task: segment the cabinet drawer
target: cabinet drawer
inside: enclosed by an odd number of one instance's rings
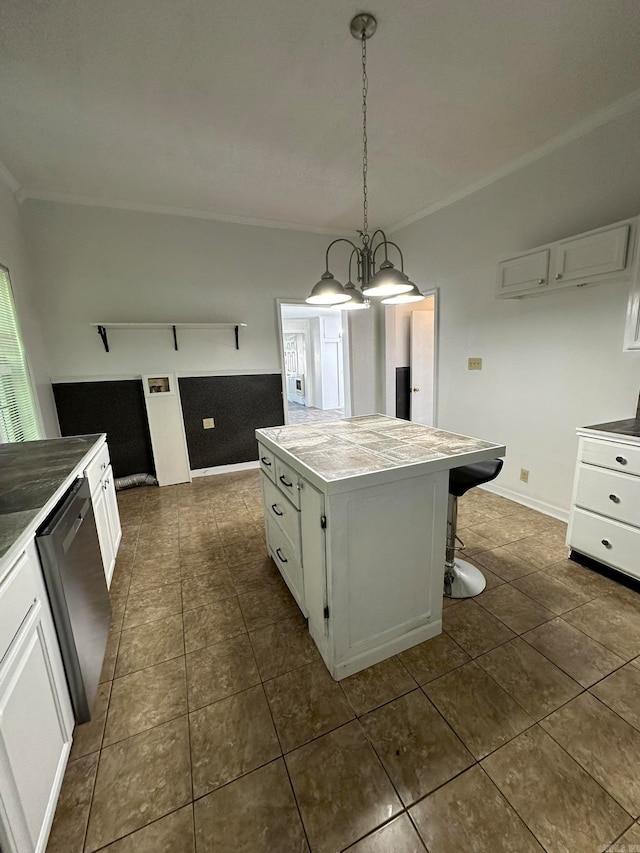
[[[640,551],[640,530],[610,519],[604,518],[580,509],[574,509],[572,513],[568,538],[570,547],[607,565],[620,570],[633,577],[640,578],[640,566],[638,558]]]
[[[580,461],[585,463],[640,476],[640,447],[616,442],[609,442],[592,439],[582,439],[582,447],[580,455]]]
[[[0,586],[0,660],[3,658],[32,606],[38,597],[38,591],[33,573],[34,569],[29,564],[29,555],[24,551],[18,559]]]
[[[275,461],[276,479],[276,485],[299,510],[300,505],[299,484],[299,476],[293,469],[276,457]]]
[[[265,516],[281,528],[291,542],[295,550],[296,556],[299,562],[301,553],[300,542],[300,512],[287,500],[283,499],[282,494],[279,489],[266,478],[262,478]]]
[[[640,477],[635,476],[588,465],[579,465],[576,505],[585,509],[608,516],[624,523],[640,527]]]
[[[268,544],[274,560],[282,576],[299,606],[305,615],[303,575],[301,565],[296,556],[294,547],[280,527],[267,518],[266,521]]]
[[[85,470],[85,475],[89,483],[92,496],[104,473],[108,468],[110,461],[108,445],[105,442],[101,447],[97,454],[91,461]]]
[[[263,445],[259,444],[258,445],[259,458],[261,470],[275,483],[275,458],[271,452],[266,449]]]

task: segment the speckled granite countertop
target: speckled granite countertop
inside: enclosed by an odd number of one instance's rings
[[[0,444],[0,561],[4,558],[17,542],[30,530],[32,535],[60,498],[68,486],[67,481],[77,476],[76,469],[105,439],[104,434],[5,444]]]
[[[599,433],[603,437],[616,438],[622,440],[628,440],[634,443],[640,443],[640,417],[610,422],[584,427],[578,430],[578,434],[592,435],[597,438]]]
[[[394,469],[414,464],[434,462],[434,468],[450,468],[465,464],[467,460],[459,458],[482,451],[485,458],[504,456],[505,446],[377,414],[360,417],[301,425],[268,428],[256,431],[257,438],[284,450],[326,482],[331,482]]]

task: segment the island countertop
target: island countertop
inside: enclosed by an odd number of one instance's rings
[[[633,418],[582,427],[577,430],[578,435],[583,435],[589,437],[615,439],[627,441],[636,444],[640,444],[640,417]]]
[[[355,479],[376,477],[382,481],[400,469],[415,469],[415,474],[452,468],[482,460],[504,456],[506,451],[505,446],[484,440],[454,433],[378,414],[344,419],[261,429],[256,431],[257,439],[272,450],[278,451],[320,487],[329,487],[329,491],[341,491],[340,484]]]
[[[92,455],[106,439],[105,433],[82,436],[26,442],[9,443],[0,445],[0,578],[6,557],[9,561],[16,548],[23,547],[25,541],[33,536],[42,522],[82,470]]]

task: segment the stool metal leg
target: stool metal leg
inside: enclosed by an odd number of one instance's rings
[[[455,556],[456,547],[457,515],[457,508],[458,500],[457,496],[449,494],[446,553],[444,580],[444,595],[453,598],[466,598],[475,596],[481,593],[486,585],[486,580],[481,571],[470,563]]]

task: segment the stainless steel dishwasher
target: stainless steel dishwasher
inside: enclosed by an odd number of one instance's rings
[[[76,719],[79,724],[88,721],[97,692],[109,631],[111,610],[88,481],[79,478],[39,530],[36,538]]]

